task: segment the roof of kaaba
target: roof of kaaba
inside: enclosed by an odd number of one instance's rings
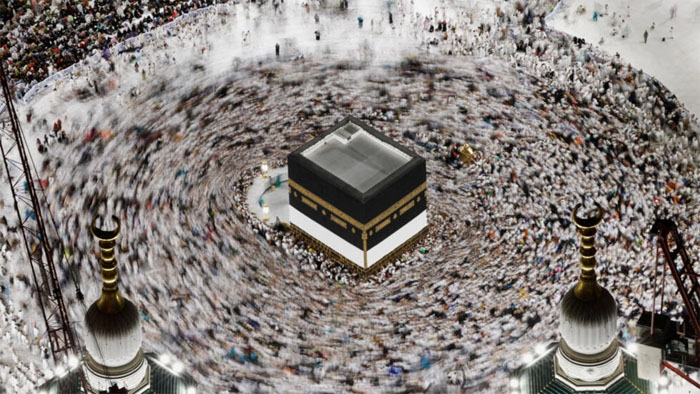
[[[425,159],[376,130],[353,116],[347,116],[332,127],[300,147],[289,155],[289,161],[307,168],[326,182],[334,185],[356,200],[366,201],[384,190],[386,186],[408,175],[412,175],[412,171],[425,167]],[[292,174],[290,165],[290,179]]]
[[[144,354],[150,367],[150,389],[145,392],[145,394],[185,394],[188,387],[194,385],[194,382],[190,376],[184,373],[176,373],[160,363],[154,353]],[[64,386],[64,393],[83,393],[81,381],[81,367],[77,367],[59,379]],[[39,387],[39,392],[50,394],[55,394],[59,393],[59,380],[54,378]]]
[[[592,394],[597,393],[620,394],[640,394],[649,393],[650,385],[648,381],[639,378],[637,374],[637,361],[635,357],[625,351],[622,352],[624,367],[624,377],[613,384],[606,390],[577,391],[555,377],[555,356],[558,345],[548,348],[547,353],[533,363],[520,369],[516,375],[520,380],[521,393],[544,394],[564,394],[585,393]]]

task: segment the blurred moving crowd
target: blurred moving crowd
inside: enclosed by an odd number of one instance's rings
[[[659,82],[578,39],[547,31],[543,22],[555,1],[517,2],[500,1],[498,9],[416,14],[405,1],[396,5],[390,22],[425,46],[429,58],[406,59],[395,68],[364,75],[362,71],[310,61],[265,64],[247,69],[224,84],[171,78],[186,56],[160,38],[142,50],[141,70],[126,56],[115,56],[113,72],[103,61],[92,64],[91,76],[107,75],[126,85],[142,83],[142,69],[163,68],[136,98],[124,94],[88,108],[88,119],[55,125],[54,130],[67,131],[67,141],[45,155],[41,173],[54,179],[48,195],[62,207],[57,213],[60,233],[84,282],[95,274],[94,240],[84,230],[91,215],[111,209],[122,217],[125,228],[118,257],[126,295],[140,307],[147,346],[186,356],[192,372],[207,392],[343,391],[503,392],[508,370],[518,365],[518,355],[536,344],[557,339],[557,304],[577,275],[578,239],[569,219],[570,207],[588,192],[609,212],[599,230],[601,282],[615,294],[620,309],[620,340],[635,339],[628,324],[650,303],[652,244],[647,231],[653,216],[683,213],[679,222],[693,251],[700,249],[700,228],[696,202],[698,170],[692,153],[698,150],[698,123]],[[428,160],[431,233],[422,246],[428,253],[412,252],[364,284],[284,232],[261,224],[244,206],[244,194],[263,156],[280,166],[288,150],[350,112],[425,156]],[[40,328],[22,314],[32,306],[31,282],[10,264],[1,273],[0,326],[10,349],[0,355],[0,380],[19,393],[50,376],[40,358],[47,350]],[[451,146],[467,141],[483,154],[483,160],[460,169],[447,165]],[[41,134],[54,121],[39,109],[27,130]],[[202,44],[206,39],[193,23],[181,27],[184,41]],[[672,300],[673,287],[667,286],[667,308],[678,317],[683,309]],[[0,227],[11,245],[18,245],[17,235],[5,225]],[[65,295],[76,317],[81,314],[73,295]],[[95,299],[98,289],[86,286],[86,300]],[[328,15],[325,24],[346,16]],[[309,12],[309,30],[317,29]],[[132,117],[121,116],[128,106]]]

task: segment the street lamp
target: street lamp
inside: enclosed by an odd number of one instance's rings
[[[68,360],[68,364],[71,370],[78,366],[79,362],[78,358],[75,355],[71,355]]]
[[[269,168],[266,160],[263,160],[262,162],[261,169],[263,173],[263,178],[268,178],[268,172]]]
[[[177,374],[179,375],[184,369],[184,364],[178,361],[172,365],[172,367],[173,371]]]

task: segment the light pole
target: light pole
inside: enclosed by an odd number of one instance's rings
[[[263,178],[268,178],[268,172],[269,168],[266,160],[263,160],[262,162],[261,169],[263,173]]]

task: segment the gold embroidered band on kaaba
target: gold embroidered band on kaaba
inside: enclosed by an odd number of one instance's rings
[[[334,222],[345,229],[347,229],[347,223],[344,221],[335,216],[336,215],[331,214],[330,218],[332,219],[330,220]]]
[[[318,209],[317,204],[313,202],[305,197],[302,196],[301,201],[312,208],[312,209],[316,210]]]
[[[341,219],[362,231],[368,230],[385,219],[402,206],[405,210],[399,214],[404,214],[406,210],[411,208],[413,204],[408,205],[404,207],[407,203],[427,189],[425,181],[415,189],[407,194],[405,196],[365,224],[363,224],[305,188],[289,178],[289,186],[298,191],[304,196],[310,200],[334,214],[337,218]],[[377,232],[387,224],[377,227]]]
[[[399,211],[399,215],[402,215],[412,208],[415,204],[415,202],[414,201],[410,201],[409,203],[402,207]]]

